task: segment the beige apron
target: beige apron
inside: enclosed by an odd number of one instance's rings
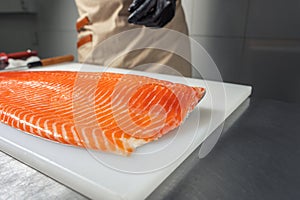
[[[187,39],[183,45],[175,38],[170,47],[164,47],[170,51],[150,48],[142,49],[138,49],[141,43],[146,44],[162,44],[167,36],[162,34],[155,34],[145,39],[145,31],[143,26],[132,25],[127,22],[128,17],[130,13],[127,10],[132,0],[75,0],[77,5],[80,17],[77,21],[78,39],[77,48],[78,46],[78,58],[79,62],[91,63],[105,66],[123,68],[127,68],[159,73],[172,74],[178,75],[191,76],[191,66],[188,61],[177,55],[171,52],[176,48],[184,48],[185,58],[190,59],[190,46]],[[176,16],[165,27],[188,35],[187,27],[183,10],[181,4],[181,0],[177,0]],[[119,40],[117,44],[111,44],[106,47],[102,42],[119,33],[134,29],[135,34],[133,37],[129,36]],[[128,53],[126,47],[131,47],[136,45],[137,49]],[[112,60],[107,58],[107,56],[115,58]]]

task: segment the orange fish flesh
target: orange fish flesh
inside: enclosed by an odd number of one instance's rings
[[[203,97],[205,93],[205,89],[201,87],[191,87],[186,85],[135,75],[128,74],[81,72],[55,71],[53,72],[6,72],[0,73],[0,121],[21,131],[60,143],[125,155],[130,155],[137,147],[157,139],[168,132],[178,127]]]

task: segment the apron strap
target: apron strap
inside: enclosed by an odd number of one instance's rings
[[[90,21],[88,17],[87,16],[83,18],[76,23],[76,28],[79,33],[84,27],[86,25],[90,24]]]
[[[91,34],[81,37],[77,43],[77,48],[79,48],[85,44],[89,42],[92,42],[92,34]]]

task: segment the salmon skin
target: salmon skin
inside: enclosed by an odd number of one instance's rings
[[[205,89],[201,87],[191,87],[186,85],[140,76],[127,74],[82,72],[58,71],[49,72],[41,71],[39,72],[6,72],[0,73],[0,121],[19,130],[60,143],[125,155],[130,155],[137,147],[157,139],[163,135],[179,126],[203,97],[205,93]]]

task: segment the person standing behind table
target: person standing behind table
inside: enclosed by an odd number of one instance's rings
[[[117,48],[111,46],[103,52],[97,51],[97,47],[101,42],[110,37],[121,32],[138,28],[143,28],[138,30],[142,37],[144,27],[166,28],[180,32],[188,36],[188,31],[183,9],[181,4],[181,0],[75,0],[77,5],[80,17],[77,21],[78,39],[77,45],[78,49],[78,58],[79,62],[98,64],[103,66],[118,67],[133,69],[137,66],[141,66],[136,69],[152,72],[178,75],[178,71],[182,75],[187,77],[191,76],[191,66],[189,62],[179,56],[169,52],[157,49],[145,49],[132,51],[122,56],[123,51]],[[159,33],[150,38],[136,37],[130,41],[121,41],[125,45],[138,44],[141,42],[150,44],[155,41],[158,44],[163,41],[166,36]],[[190,48],[189,41],[185,40],[184,51],[190,59]],[[116,59],[111,63],[106,63],[106,57],[102,55],[105,53],[111,55]],[[175,41],[167,49],[184,48]],[[175,70],[171,70],[161,65],[168,66]]]

